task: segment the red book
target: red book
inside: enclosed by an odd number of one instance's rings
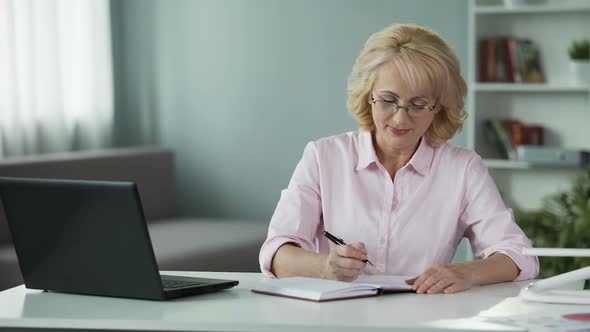
[[[515,67],[516,59],[516,40],[512,37],[507,37],[503,39],[504,50],[505,49],[504,55],[504,59],[506,74],[506,78],[508,82],[516,82],[515,72],[516,73]]]
[[[487,54],[486,63],[486,76],[489,82],[490,81],[496,81],[496,40],[492,38],[491,37],[488,41],[486,49],[486,56]]]
[[[513,37],[509,37],[507,41],[508,53],[509,56],[508,61],[508,66],[511,71],[511,77],[513,77],[513,82],[518,82],[516,83],[522,82],[522,79],[518,65],[518,40]]]
[[[524,144],[535,145],[544,145],[544,128],[541,126],[527,126],[524,128],[526,139],[526,143]]]
[[[481,38],[479,41],[479,81],[482,82],[488,82],[489,80],[487,73],[487,51],[489,40],[490,39],[485,38]]]
[[[506,64],[506,59],[507,49],[505,41],[506,41],[506,37],[497,37],[496,40],[496,64],[495,68],[496,72],[496,81],[503,82],[508,81],[507,75]]]
[[[513,150],[516,146],[526,144],[527,139],[526,134],[524,129],[524,125],[521,121],[513,119],[502,120],[502,124],[503,124],[508,134]]]

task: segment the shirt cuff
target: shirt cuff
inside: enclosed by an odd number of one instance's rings
[[[287,237],[280,237],[273,240],[267,243],[262,247],[259,255],[259,259],[260,267],[263,277],[272,278],[277,278],[271,271],[271,267],[272,261],[277,251],[280,247],[286,243],[291,243],[296,246],[301,247],[301,245],[295,240],[291,238]]]
[[[503,249],[492,252],[492,255],[497,253],[507,255],[516,264],[520,271],[518,277],[512,281],[519,281],[533,279],[538,275],[539,271],[539,262],[537,256],[525,256],[518,252],[514,250],[510,249]]]

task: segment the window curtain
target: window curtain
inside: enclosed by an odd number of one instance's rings
[[[113,125],[113,80],[109,0],[0,0],[0,157],[6,156],[96,148],[110,145]]]

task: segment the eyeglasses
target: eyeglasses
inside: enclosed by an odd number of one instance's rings
[[[414,117],[419,117],[433,111],[436,107],[436,101],[433,106],[423,105],[414,105],[400,106],[397,102],[388,100],[381,98],[376,99],[373,97],[371,97],[371,103],[377,107],[382,111],[394,114],[402,108],[406,109],[408,115]]]

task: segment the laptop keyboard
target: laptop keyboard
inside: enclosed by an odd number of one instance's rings
[[[164,289],[174,289],[179,288],[192,287],[206,284],[204,283],[203,283],[191,281],[180,280],[162,279],[162,282]]]

